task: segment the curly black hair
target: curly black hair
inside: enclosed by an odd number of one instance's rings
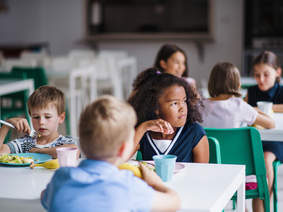
[[[199,100],[197,93],[190,87],[186,81],[181,78],[166,73],[162,73],[156,68],[149,68],[139,74],[133,84],[133,88],[134,90],[128,101],[134,108],[137,114],[138,118],[137,126],[143,122],[149,120],[153,120],[159,118],[155,113],[159,106],[158,101],[159,98],[167,88],[176,85],[182,86],[185,90],[187,98],[188,113],[187,116],[187,122],[192,123],[197,121],[202,122],[200,111],[200,107]]]

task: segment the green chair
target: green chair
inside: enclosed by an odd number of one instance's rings
[[[266,212],[270,212],[270,206],[269,195],[266,177],[266,172],[264,159],[261,139],[258,130],[252,127],[248,127],[244,128],[223,129],[209,128],[205,129],[207,136],[216,138],[220,144],[220,148],[221,160],[223,164],[241,164],[246,166],[246,175],[256,175],[258,185],[257,189],[251,190],[246,190],[246,199],[252,199],[259,198],[264,200],[264,207]],[[236,195],[231,199],[236,199]]]
[[[213,137],[208,137],[209,147],[209,163],[221,164],[221,158],[220,147],[219,143],[217,139]]]
[[[24,114],[27,119],[28,115],[28,111],[26,103],[27,103],[28,96],[27,92],[23,91],[20,92],[15,93],[7,95],[6,95],[1,99],[6,100],[6,102],[12,103],[7,106],[1,107],[1,119],[6,119],[8,118],[22,115],[24,112]],[[47,77],[44,69],[40,67],[13,67],[11,71],[12,72],[5,73],[1,73],[0,77],[8,79],[9,78],[31,79],[35,80],[34,81],[34,89],[36,89],[41,86],[43,85],[47,85],[48,83]]]
[[[278,199],[277,184],[277,180],[278,168],[281,164],[282,163],[278,160],[275,160],[273,163],[274,176],[273,189],[273,200],[274,212],[277,212],[278,210]]]
[[[26,103],[28,99],[28,92],[26,91],[19,91],[21,92],[16,92],[11,94],[0,96],[1,102],[1,107],[0,105],[1,111],[1,119],[3,120],[7,120],[7,119],[12,117],[23,116],[27,118],[28,118],[28,109]],[[10,72],[6,73],[7,72],[3,72],[1,73],[0,74],[0,78],[3,79],[11,80],[18,79],[27,79],[27,75],[24,73],[14,73]],[[10,130],[4,141],[5,144],[11,137],[11,132]]]
[[[13,73],[25,73],[28,79],[33,79],[34,81],[34,89],[36,89],[41,86],[43,85],[47,85],[48,83],[48,79],[44,68],[40,67],[13,67],[11,71]]]
[[[142,155],[140,151],[138,149],[137,153],[136,158],[137,161],[141,161],[142,159]]]

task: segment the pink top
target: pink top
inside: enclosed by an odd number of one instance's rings
[[[243,127],[248,125],[252,125],[255,121],[258,114],[256,110],[251,106],[245,102],[242,98],[238,97],[232,97],[226,100],[220,100],[214,101],[207,99],[203,100],[204,108],[202,114],[203,122],[200,124],[204,127],[217,128],[234,128]]]

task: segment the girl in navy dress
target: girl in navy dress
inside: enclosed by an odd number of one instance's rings
[[[209,152],[208,141],[204,130],[197,122],[201,122],[201,116],[198,107],[199,107],[197,94],[195,93],[185,80],[166,73],[161,73],[157,68],[151,68],[139,74],[134,83],[134,90],[128,101],[135,108],[138,118],[138,122],[136,128],[135,141],[136,149],[140,149],[143,160],[152,160],[152,155],[167,154],[172,154],[177,156],[177,162],[199,162],[208,163],[209,157]]]
[[[269,51],[265,51],[258,55],[255,59],[253,63],[253,70],[254,78],[256,79],[257,85],[248,88],[248,92],[245,100],[251,105],[255,107],[258,101],[266,101],[273,102],[273,112],[283,112],[283,86],[280,85],[281,68],[277,56],[273,53]],[[274,177],[273,168],[272,163],[277,159],[283,162],[283,143],[279,142],[263,141],[263,148],[269,188],[270,193],[272,192],[272,188]],[[256,210],[254,211],[260,211],[263,207],[262,203],[257,202],[254,206]]]

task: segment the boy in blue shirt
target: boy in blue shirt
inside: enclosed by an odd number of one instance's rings
[[[176,211],[180,206],[180,200],[176,192],[165,186],[159,177],[152,171],[141,165],[141,169],[143,176],[143,180],[136,177],[127,170],[120,170],[116,167],[124,162],[129,158],[133,151],[134,143],[134,128],[136,121],[136,116],[132,107],[126,103],[109,96],[104,96],[88,106],[81,114],[79,128],[80,143],[81,149],[87,159],[82,161],[78,167],[63,167],[56,171],[51,181],[42,193],[41,199],[43,207],[49,211],[63,212],[68,211],[80,211],[84,212],[89,211],[121,212],[130,211]]]

